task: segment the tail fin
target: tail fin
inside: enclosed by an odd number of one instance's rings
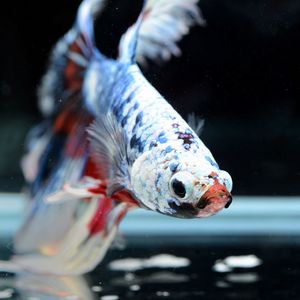
[[[56,44],[53,49],[51,54],[47,72],[42,79],[40,87],[38,91],[39,101],[39,105],[42,112],[46,117],[54,117],[59,113],[66,102],[70,99],[77,98],[82,86],[84,72],[95,50],[94,43],[94,39],[93,20],[102,10],[104,6],[105,0],[84,0],[79,7],[76,20],[73,26]]]
[[[32,130],[28,137],[27,150],[28,152],[23,159],[21,164],[25,179],[34,186],[38,186],[41,182],[41,178],[45,173],[49,173],[47,158],[53,160],[53,156],[58,157],[66,141],[66,137],[69,136],[72,131],[76,131],[79,127],[85,127],[90,119],[89,113],[83,109],[82,88],[84,73],[89,62],[95,50],[94,45],[93,18],[100,13],[104,5],[105,0],[84,0],[78,10],[76,20],[73,26],[56,44],[52,51],[47,71],[43,77],[38,92],[39,103],[40,109],[47,121]]]
[[[85,70],[94,53],[93,18],[102,9],[104,0],[84,0],[79,8],[76,21],[71,30],[59,40],[53,50],[48,70],[42,81],[39,92],[41,108],[47,118],[43,125],[34,130],[29,145],[29,151],[22,162],[25,175],[31,187],[31,199],[22,226],[15,238],[15,249],[18,255],[13,258],[11,265],[0,265],[7,268],[17,268],[34,272],[62,273],[82,273],[91,269],[100,261],[108,247],[115,233],[118,224],[128,209],[126,205],[120,204],[111,199],[102,196],[86,197],[74,197],[74,201],[67,201],[54,205],[45,201],[50,195],[62,189],[66,182],[73,184],[81,183],[82,178],[94,176],[95,167],[88,157],[88,145],[86,129],[93,119],[84,106],[82,94],[82,86]]]
[[[0,262],[0,270],[9,272],[18,273],[28,272],[45,274],[68,275],[79,275],[90,271],[94,269],[104,256],[116,234],[118,225],[128,209],[127,203],[116,203],[112,200],[103,198],[101,199],[92,199],[80,217],[77,217],[69,231],[65,235],[63,240],[58,244],[54,243],[41,247],[40,251],[14,256],[10,262]],[[52,230],[59,230],[55,223]],[[63,214],[62,210],[59,214]]]

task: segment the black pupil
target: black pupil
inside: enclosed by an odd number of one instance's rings
[[[180,197],[183,198],[185,197],[186,193],[185,187],[183,183],[180,181],[176,179],[175,178],[172,182],[172,188],[175,194]]]

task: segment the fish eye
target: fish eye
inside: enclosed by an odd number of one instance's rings
[[[186,190],[184,184],[180,181],[175,178],[175,180],[174,178],[171,184],[172,185],[172,189],[176,195],[180,197],[180,198],[184,198],[186,194]]]
[[[190,173],[186,172],[179,172],[175,174],[171,177],[170,184],[170,189],[171,191],[174,195],[175,196],[180,199],[186,199],[190,197],[192,195],[193,191],[194,184],[193,183],[193,177]]]

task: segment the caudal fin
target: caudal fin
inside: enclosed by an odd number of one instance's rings
[[[28,206],[22,225],[15,238],[15,250],[18,255],[13,260],[14,265],[25,267],[26,262],[42,262],[41,267],[44,272],[56,272],[54,266],[61,264],[61,268],[57,272],[81,273],[91,268],[101,259],[101,255],[95,255],[92,245],[96,247],[99,253],[104,253],[113,237],[116,226],[123,215],[115,219],[114,215],[119,207],[112,199],[107,199],[106,203],[111,205],[107,211],[107,215],[100,213],[97,203],[105,205],[105,199],[75,197],[73,201],[67,201],[54,205],[46,201],[49,195],[62,190],[66,183],[78,183],[85,176],[93,177],[95,168],[89,159],[87,134],[86,129],[93,119],[83,104],[82,87],[85,71],[95,50],[94,45],[93,19],[103,8],[104,0],[84,0],[79,8],[76,20],[70,31],[59,40],[52,52],[47,72],[43,79],[39,93],[41,108],[46,117],[46,121],[32,132],[28,145],[28,152],[22,161],[25,176],[31,189],[31,200]],[[103,225],[101,231],[99,225],[110,221],[114,226]],[[39,267],[32,265],[31,270],[36,272]],[[88,227],[93,221],[94,227]]]
[[[73,26],[55,45],[51,53],[47,72],[43,77],[38,91],[39,101],[39,105],[42,112],[46,117],[52,117],[58,114],[68,100],[74,101],[74,99],[78,98],[82,87],[84,73],[95,50],[94,41],[94,18],[104,9],[105,0],[84,0],[79,7],[76,19]]]
[[[129,208],[126,203],[116,203],[111,199],[92,199],[82,215],[75,220],[71,228],[60,243],[56,245],[54,244],[45,245],[39,252],[36,252],[14,256],[10,262],[0,262],[0,271],[6,271],[16,273],[28,272],[45,274],[68,275],[77,275],[85,273],[94,269],[104,256],[116,234],[118,225],[121,220]]]

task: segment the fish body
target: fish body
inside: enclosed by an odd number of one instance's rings
[[[117,62],[112,65],[111,82],[98,94],[94,93],[98,86],[103,86],[98,80],[88,80],[102,74],[100,66],[96,67],[91,64],[91,70],[87,70],[86,98],[90,99],[89,106],[90,111],[95,111],[95,118],[103,114],[103,106],[107,109],[106,114],[111,114],[116,121],[120,129],[124,131],[127,157],[128,179],[128,189],[140,205],[161,213],[179,217],[204,217],[215,213],[226,205],[229,200],[229,196],[226,187],[230,181],[226,182],[228,174],[220,170],[211,153],[194,131],[159,93],[151,85],[144,77],[136,64],[129,65]],[[171,192],[170,181],[174,174],[179,174],[181,178],[191,184],[189,194],[182,198]],[[224,186],[224,198],[209,205],[209,201],[201,199],[210,186],[214,185],[216,178],[219,184]],[[91,133],[96,135],[101,125],[96,123]],[[101,60],[96,60],[94,64],[101,64]],[[108,97],[102,97],[101,92]],[[95,145],[95,151],[97,151],[97,145]],[[95,85],[91,86],[90,82]]]
[[[0,263],[0,268],[14,270],[56,274],[80,274],[92,270],[103,258],[117,231],[117,226],[128,210],[139,206],[167,215],[182,218],[207,217],[230,205],[232,183],[229,173],[221,170],[210,152],[192,128],[188,124],[144,77],[137,63],[143,63],[148,60],[167,60],[172,55],[180,55],[176,42],[196,23],[203,23],[195,0],[147,1],[136,23],[122,36],[119,47],[119,57],[115,59],[108,58],[95,47],[93,32],[93,19],[103,8],[104,0],[84,0],[80,6],[74,26],[54,47],[47,72],[44,77],[39,91],[40,105],[46,119],[44,123],[32,131],[29,142],[29,149],[22,162],[25,177],[30,186],[31,198],[23,223],[15,239],[15,250],[17,254],[10,262]]]

